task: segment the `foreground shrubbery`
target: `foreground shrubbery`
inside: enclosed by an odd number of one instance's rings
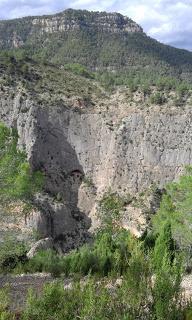
[[[87,246],[65,257],[60,257],[52,252],[42,253],[33,258],[25,267],[29,268],[28,271],[50,271],[57,276],[60,272],[70,275],[74,274],[76,278],[78,273],[81,281],[75,281],[71,288],[64,290],[62,280],[58,281],[46,286],[42,295],[39,299],[35,294],[30,293],[27,306],[22,315],[21,319],[30,320],[37,319],[35,320],[61,319],[65,320],[80,319],[98,320],[111,319],[118,320],[133,319],[148,319],[165,320],[169,314],[169,320],[183,320],[187,309],[182,306],[182,298],[180,288],[181,278],[183,273],[182,262],[182,255],[175,253],[170,224],[166,222],[156,239],[154,249],[148,250],[144,242],[133,238],[129,233],[118,230],[113,230],[101,231],[93,244],[89,247]],[[90,275],[82,282],[82,275]],[[117,279],[121,279],[122,283],[114,284]]]
[[[177,297],[174,288],[174,283],[170,281],[167,284],[167,276],[163,281],[163,278],[157,280],[157,284],[154,289],[150,286],[149,278],[150,272],[147,263],[143,264],[144,260],[138,255],[131,262],[129,272],[124,276],[124,280],[120,286],[113,285],[109,288],[110,279],[100,281],[90,278],[86,284],[75,283],[72,288],[68,290],[64,290],[62,283],[57,283],[46,286],[42,297],[38,298],[33,293],[29,296],[27,308],[24,312],[23,319],[37,320],[60,319],[66,320],[79,319],[99,320],[110,319],[118,320],[153,319],[161,320],[166,319],[168,314],[170,320],[184,319],[185,310],[181,309],[178,304],[180,297]],[[161,290],[157,291],[157,286]],[[163,296],[166,300],[161,300]]]
[[[181,262],[180,257],[175,256],[173,260],[172,251],[169,245],[169,226],[166,226],[159,237],[157,238],[155,247],[153,251],[147,254],[143,249],[142,243],[132,239],[131,253],[127,259],[127,266],[121,277],[119,277],[118,271],[105,277],[97,277],[90,275],[86,278],[81,278],[81,280],[73,280],[73,285],[67,289],[64,288],[62,279],[45,286],[43,293],[40,298],[32,292],[30,292],[25,310],[24,309],[19,319],[28,320],[72,320],[76,319],[89,320],[133,320],[137,319],[148,320],[178,320],[191,319],[187,315],[190,311],[190,306],[183,306],[182,297],[180,291],[180,284],[182,273]],[[2,306],[0,313],[2,319],[10,320],[14,318],[7,311],[6,306]],[[160,255],[161,259],[153,260]],[[159,241],[163,239],[164,243]],[[115,281],[118,277],[119,281]],[[119,266],[117,265],[117,271]]]
[[[122,231],[117,223],[124,201],[114,194],[106,194],[100,204],[103,221],[103,226],[92,244],[86,246],[64,257],[60,257],[52,252],[40,253],[24,266],[30,271],[49,271],[56,275],[62,274],[69,275],[79,274],[80,278],[85,275],[89,275],[89,281],[84,284],[78,282],[69,290],[64,290],[61,283],[52,284],[46,287],[43,295],[40,299],[31,294],[29,298],[27,307],[23,314],[24,320],[33,319],[84,319],[94,320],[113,319],[124,320],[139,319],[174,320],[191,319],[191,307],[184,304],[180,286],[182,277],[186,266],[186,252],[185,248],[189,245],[191,237],[190,225],[191,192],[192,173],[189,167],[186,174],[178,183],[170,184],[163,198],[160,209],[153,221],[153,227],[151,234],[141,239],[135,239],[126,231]],[[118,286],[108,284],[121,277],[122,283]]]
[[[133,238],[125,231],[118,232],[114,234],[107,230],[99,232],[92,244],[86,245],[79,249],[72,252],[65,256],[59,256],[52,250],[38,253],[34,258],[24,264],[20,262],[13,271],[18,273],[23,272],[51,272],[54,276],[58,276],[63,273],[67,276],[74,274],[86,275],[90,273],[93,274],[97,274],[100,276],[106,276],[112,273],[120,275],[124,273],[128,266],[129,257],[131,256]]]

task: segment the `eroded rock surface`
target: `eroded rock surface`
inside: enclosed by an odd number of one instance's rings
[[[70,245],[63,246],[64,252],[89,239],[89,229],[93,224],[97,225],[96,209],[98,201],[109,188],[120,195],[131,194],[137,194],[143,192],[152,185],[156,185],[161,189],[169,181],[176,179],[182,171],[184,166],[192,163],[191,147],[192,143],[192,111],[189,105],[182,108],[173,106],[162,106],[142,107],[142,102],[139,107],[135,107],[118,96],[114,96],[93,108],[69,108],[65,105],[59,106],[39,106],[36,101],[28,99],[21,101],[19,94],[12,101],[11,98],[1,99],[0,118],[10,126],[17,127],[20,136],[19,146],[27,151],[29,161],[33,169],[40,169],[45,172],[46,180],[45,194],[36,199],[37,206],[41,213],[38,217],[37,228],[42,238],[52,237],[59,243],[66,243],[71,241]],[[139,209],[134,212],[135,208],[127,206],[125,210],[124,224],[129,228],[129,218],[131,218],[130,228],[136,235],[140,224],[145,226],[146,221]],[[153,198],[149,204],[152,213],[155,209],[156,203]]]

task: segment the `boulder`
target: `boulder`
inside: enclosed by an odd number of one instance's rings
[[[44,238],[46,239],[42,239],[38,241],[32,246],[30,250],[27,254],[27,257],[30,259],[34,257],[38,252],[51,249],[54,249],[54,243],[52,238]]]

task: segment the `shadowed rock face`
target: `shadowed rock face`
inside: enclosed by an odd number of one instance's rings
[[[45,190],[47,194],[37,196],[36,203],[41,212],[38,216],[36,226],[42,238],[52,237],[64,252],[90,239],[88,231],[91,225],[91,217],[93,225],[97,223],[95,213],[97,200],[110,188],[122,195],[128,192],[134,194],[146,190],[152,183],[161,188],[168,182],[178,177],[185,165],[192,163],[191,147],[192,143],[192,110],[188,107],[182,108],[170,107],[153,107],[146,109],[132,109],[127,105],[119,105],[114,102],[110,104],[108,110],[84,110],[78,111],[72,108],[60,107],[40,107],[32,101],[21,102],[17,96],[14,101],[1,99],[1,118],[10,126],[16,126],[20,135],[19,145],[26,149],[30,163],[33,169],[40,169],[45,172],[46,180]],[[126,224],[129,225],[129,208],[126,212]],[[85,179],[92,180],[91,186],[86,186]],[[134,221],[134,212],[130,211],[132,215]],[[25,108],[25,114],[21,111]],[[139,223],[139,217],[135,224]]]

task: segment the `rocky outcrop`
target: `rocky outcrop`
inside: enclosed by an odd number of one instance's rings
[[[46,239],[42,239],[38,241],[32,246],[30,250],[27,254],[27,258],[30,259],[34,257],[38,252],[49,250],[53,250],[54,248],[54,242],[52,238],[44,238]]]
[[[52,237],[61,249],[65,252],[89,239],[89,230],[92,224],[97,224],[98,221],[96,211],[98,201],[109,188],[120,195],[137,194],[146,190],[152,185],[161,188],[169,181],[176,179],[182,171],[185,165],[192,163],[191,145],[192,141],[192,111],[190,105],[182,108],[173,106],[156,106],[145,108],[141,106],[136,108],[114,96],[101,106],[79,110],[65,106],[39,106],[35,101],[29,100],[21,101],[19,94],[13,100],[1,98],[0,118],[10,126],[17,127],[20,138],[19,146],[26,149],[30,163],[33,169],[40,169],[44,171],[46,176],[45,192],[49,195],[40,195],[36,200],[36,204],[41,213],[38,217],[37,228],[43,238]],[[140,211],[135,212],[135,208],[127,206],[125,210],[124,225],[132,230],[137,234],[137,229],[146,223]],[[157,192],[149,205],[154,213],[161,192]]]
[[[32,25],[39,29],[41,34],[46,33],[50,33],[70,31],[75,31],[85,27],[89,29],[95,27],[99,29],[103,32],[119,33],[124,32],[143,32],[142,28],[137,24],[130,19],[117,13],[95,12],[96,13],[86,11],[79,11],[79,14],[73,10],[69,9],[60,14],[53,16],[34,18],[32,21]],[[80,17],[80,12],[82,13]]]

